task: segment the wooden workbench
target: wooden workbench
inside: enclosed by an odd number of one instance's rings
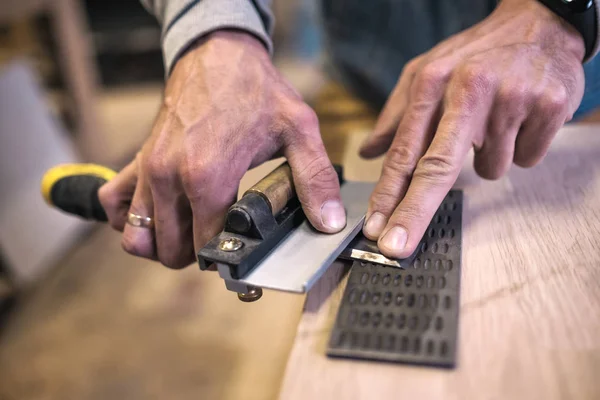
[[[463,241],[459,352],[457,369],[450,370],[369,362],[327,359],[325,350],[345,284],[340,266],[333,266],[308,295],[286,371],[280,396],[287,399],[600,399],[600,127],[589,125],[565,128],[561,131],[544,163],[530,171],[514,167],[505,179],[494,182],[480,180],[472,170],[472,159],[468,160],[456,186],[464,190]],[[377,180],[382,161],[368,162],[358,160],[356,153],[364,134],[358,132],[350,136],[345,152],[346,177],[357,180]]]

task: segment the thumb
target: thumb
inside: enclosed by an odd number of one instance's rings
[[[338,176],[328,157],[319,132],[316,116],[304,121],[301,132],[297,133],[291,145],[284,150],[291,168],[296,192],[308,219],[316,230],[327,233],[337,233],[346,226],[346,213],[341,200]]]

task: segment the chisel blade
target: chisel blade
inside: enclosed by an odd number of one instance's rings
[[[374,188],[375,183],[355,182],[348,181],[341,188],[341,197],[346,208],[347,220],[347,225],[341,232],[334,234],[325,234],[318,232],[306,221],[293,231],[253,270],[249,274],[238,280],[238,283],[256,287],[299,293],[303,293],[309,290],[318,279],[337,258],[348,258],[362,260],[368,258],[368,261],[399,268],[407,267],[414,257],[403,260],[390,260],[380,255],[375,242],[369,241],[360,233],[364,223],[365,212],[368,206],[369,198]]]
[[[367,210],[369,198],[374,188],[375,183],[355,182],[348,181],[341,186],[341,197],[346,208],[347,224],[341,232],[334,234],[325,234],[318,232],[306,221],[293,231],[253,270],[241,279],[239,283],[257,287],[300,293],[306,292],[338,257],[341,253],[363,228],[365,211]]]
[[[360,232],[345,249],[340,253],[339,258],[347,260],[355,260],[398,268],[408,268],[420,250],[418,246],[412,255],[404,259],[390,259],[384,256],[380,253],[376,242],[370,240],[363,236]]]

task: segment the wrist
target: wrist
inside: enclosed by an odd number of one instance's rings
[[[559,51],[572,55],[582,62],[586,54],[586,43],[581,33],[570,23],[539,0],[503,0],[502,5],[508,8],[517,8],[522,14],[527,15],[530,22],[526,27],[535,38],[536,42],[554,52]]]
[[[232,29],[219,29],[202,36],[192,43],[187,51],[193,50],[206,45],[207,46],[219,47],[224,45],[249,47],[255,49],[259,52],[269,55],[268,50],[260,39],[248,32],[242,30]]]
[[[260,57],[270,58],[268,50],[262,41],[254,35],[246,31],[234,29],[220,29],[208,33],[198,38],[187,47],[176,61],[174,65],[175,70],[179,64],[185,64],[191,61],[197,53],[201,53],[205,55],[213,54],[218,57],[222,58],[228,58],[234,55],[236,50],[241,50],[255,54]]]

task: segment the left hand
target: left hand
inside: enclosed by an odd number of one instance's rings
[[[377,121],[374,131],[361,148],[361,156],[369,158],[379,156],[388,150],[379,182],[370,200],[364,232],[367,237],[377,241],[380,249],[387,257],[402,258],[409,256],[417,246],[434,214],[455,181],[471,146],[475,149],[475,169],[480,176],[489,179],[497,179],[507,172],[513,162],[521,167],[532,167],[543,159],[554,136],[564,123],[571,120],[581,101],[584,89],[583,59],[585,51],[583,40],[577,31],[536,0],[504,0],[488,18],[479,24],[443,42],[431,50],[408,63]]]

